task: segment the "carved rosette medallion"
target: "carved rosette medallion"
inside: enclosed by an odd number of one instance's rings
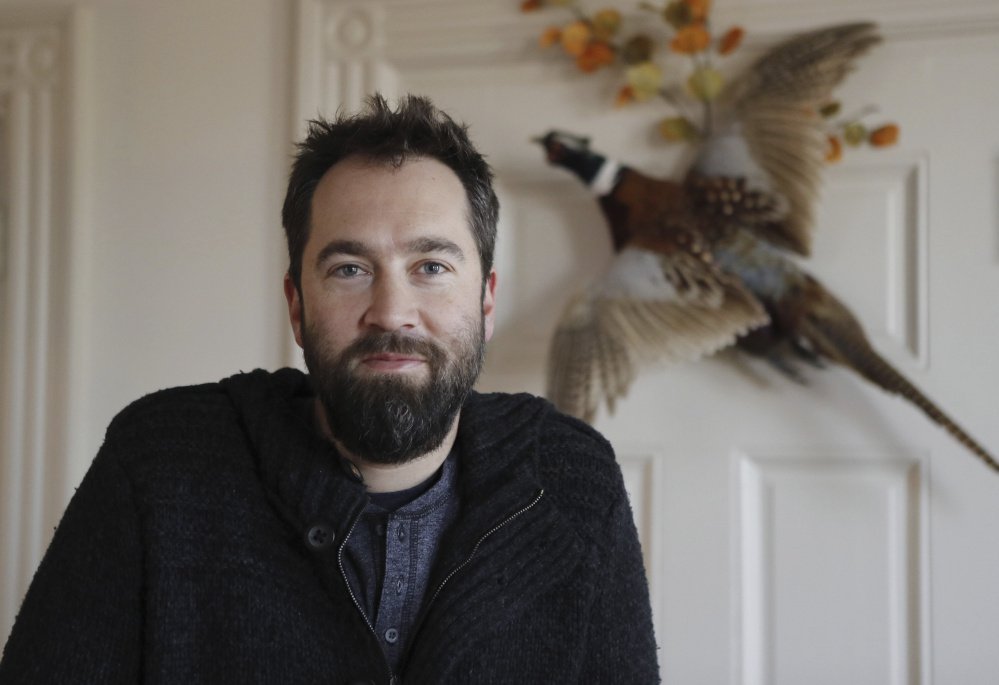
[[[60,56],[60,37],[57,29],[50,27],[39,28],[25,27],[26,28],[0,30],[0,88],[7,89],[28,85],[35,86],[52,84],[58,79]]]

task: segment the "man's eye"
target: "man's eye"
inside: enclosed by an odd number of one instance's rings
[[[352,278],[360,275],[363,273],[363,269],[357,264],[346,264],[337,267],[332,271],[332,275],[343,278]]]
[[[444,273],[446,270],[446,266],[438,262],[426,262],[421,264],[420,269],[423,274],[430,275],[438,275]]]

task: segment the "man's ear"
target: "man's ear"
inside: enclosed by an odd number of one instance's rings
[[[484,328],[484,337],[486,341],[490,340],[494,331],[495,292],[497,280],[496,269],[491,269],[485,283],[483,295],[482,307]]]
[[[284,291],[288,305],[289,317],[296,342],[300,348],[303,346],[302,339],[302,305],[300,293],[289,273],[286,273],[284,277]]]

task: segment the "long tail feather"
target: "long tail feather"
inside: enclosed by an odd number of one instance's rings
[[[860,325],[845,307],[826,291],[824,301],[819,316],[808,317],[802,329],[804,336],[820,354],[848,367],[887,392],[898,395],[912,403],[959,442],[982,460],[992,470],[999,472],[999,461],[975,440],[958,424],[899,371],[873,349],[866,337]]]

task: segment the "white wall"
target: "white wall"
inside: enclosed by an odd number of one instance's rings
[[[29,531],[4,542],[4,596],[0,605],[0,643],[4,642],[19,598],[6,597],[12,585],[22,593],[55,522],[100,445],[108,421],[129,402],[158,388],[213,380],[241,370],[279,367],[287,356],[281,280],[286,262],[279,214],[290,155],[292,2],[273,0],[0,0],[0,29],[34,16],[54,17],[74,35],[60,47],[59,68],[70,113],[65,157],[74,166],[77,186],[62,190],[74,198],[59,198],[68,211],[65,320],[58,333],[68,335],[65,367],[58,369],[50,393],[69,402],[63,413],[52,412],[52,433],[61,434],[67,446],[30,477],[25,467],[0,472],[42,481],[52,491],[38,508],[44,543],[31,543]],[[17,458],[4,454],[0,466]]]
[[[128,402],[149,391],[168,386],[213,380],[234,371],[281,364],[284,341],[280,276],[285,266],[279,213],[290,154],[291,3],[266,0],[172,0],[168,2],[109,1],[44,4],[84,8],[91,43],[79,101],[89,120],[80,141],[88,215],[73,222],[86,264],[82,286],[90,291],[84,310],[73,317],[85,327],[71,356],[75,370],[85,381],[79,424],[87,429],[74,443],[74,469],[79,476],[100,442],[108,420]],[[0,7],[22,4],[14,0],[0,0]]]

